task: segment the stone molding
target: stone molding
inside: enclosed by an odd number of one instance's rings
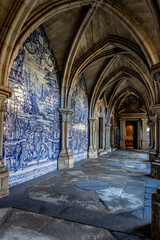
[[[13,89],[7,87],[2,85],[0,85],[0,96],[3,96],[7,98],[11,97],[12,93],[13,93]]]
[[[154,104],[156,105],[151,105],[150,109],[155,113],[155,114],[160,115],[160,104]]]
[[[126,119],[124,120],[128,119],[126,120],[133,119],[147,119],[147,113],[121,113],[120,116],[121,119]]]

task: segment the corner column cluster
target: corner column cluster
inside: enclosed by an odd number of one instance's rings
[[[90,143],[89,147],[88,156],[89,158],[93,158],[97,157],[97,151],[95,143],[95,124],[96,118],[89,118],[90,134]]]
[[[9,191],[8,185],[9,181],[9,172],[5,165],[4,159],[3,156],[3,140],[4,124],[4,120],[5,104],[5,100],[9,97],[10,97],[13,91],[12,89],[2,86],[0,86],[0,197],[2,197],[6,195],[8,195]]]
[[[61,149],[60,153],[58,157],[58,169],[63,169],[72,168],[74,165],[74,158],[71,151],[69,147],[69,117],[73,112],[73,111],[67,108],[60,108],[59,111],[61,115],[62,119],[62,123],[61,138]]]

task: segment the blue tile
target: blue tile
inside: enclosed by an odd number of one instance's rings
[[[6,105],[4,132],[4,157],[6,161],[6,165],[10,172],[10,186],[12,186],[54,170],[57,168],[57,159],[60,149],[60,133],[61,129],[60,116],[58,110],[60,106],[60,78],[53,53],[46,35],[42,26],[40,26],[28,37],[19,51],[17,56],[14,61],[11,70],[9,78],[9,87],[13,88],[14,92],[11,98],[7,100]]]
[[[77,81],[74,87],[71,100],[71,108],[73,111],[73,113],[70,118],[69,142],[69,145],[72,152],[74,156],[74,161],[76,162],[85,158],[87,158],[88,146],[88,133],[89,135],[88,127],[89,129],[88,118],[89,111],[88,102],[88,96],[86,83],[83,75],[81,75],[79,79]]]

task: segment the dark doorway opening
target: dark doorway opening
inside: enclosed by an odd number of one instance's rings
[[[104,137],[103,132],[104,134],[103,120],[103,118],[99,118],[99,148],[102,149],[103,149],[104,145],[103,146],[103,142],[104,138],[103,140]]]
[[[135,121],[126,121],[126,129],[125,134],[126,132],[125,137],[125,144],[126,148],[135,149],[137,148],[137,122]]]

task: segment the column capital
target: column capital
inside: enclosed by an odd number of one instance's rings
[[[97,118],[88,118],[89,122],[93,122],[97,120]]]
[[[156,105],[151,105],[150,108],[154,113],[160,115],[160,104],[154,104]]]
[[[149,115],[149,119],[153,122],[152,123],[156,121],[156,115],[152,115],[150,117]]]
[[[124,121],[125,119],[124,118],[120,118],[119,121]]]
[[[146,121],[148,119],[145,118],[141,118],[142,121]]]
[[[0,97],[7,98],[11,97],[12,93],[13,93],[13,89],[7,87],[2,85],[0,85]]]
[[[59,108],[58,110],[62,117],[62,121],[65,122],[69,121],[68,120],[69,114],[70,116],[73,112],[71,109],[67,108]]]
[[[159,83],[160,83],[160,82],[160,62],[156,64],[151,67],[151,76],[154,82],[155,81]]]
[[[59,111],[61,115],[66,114],[72,114],[73,112],[74,111],[68,108],[59,108],[58,111]]]

